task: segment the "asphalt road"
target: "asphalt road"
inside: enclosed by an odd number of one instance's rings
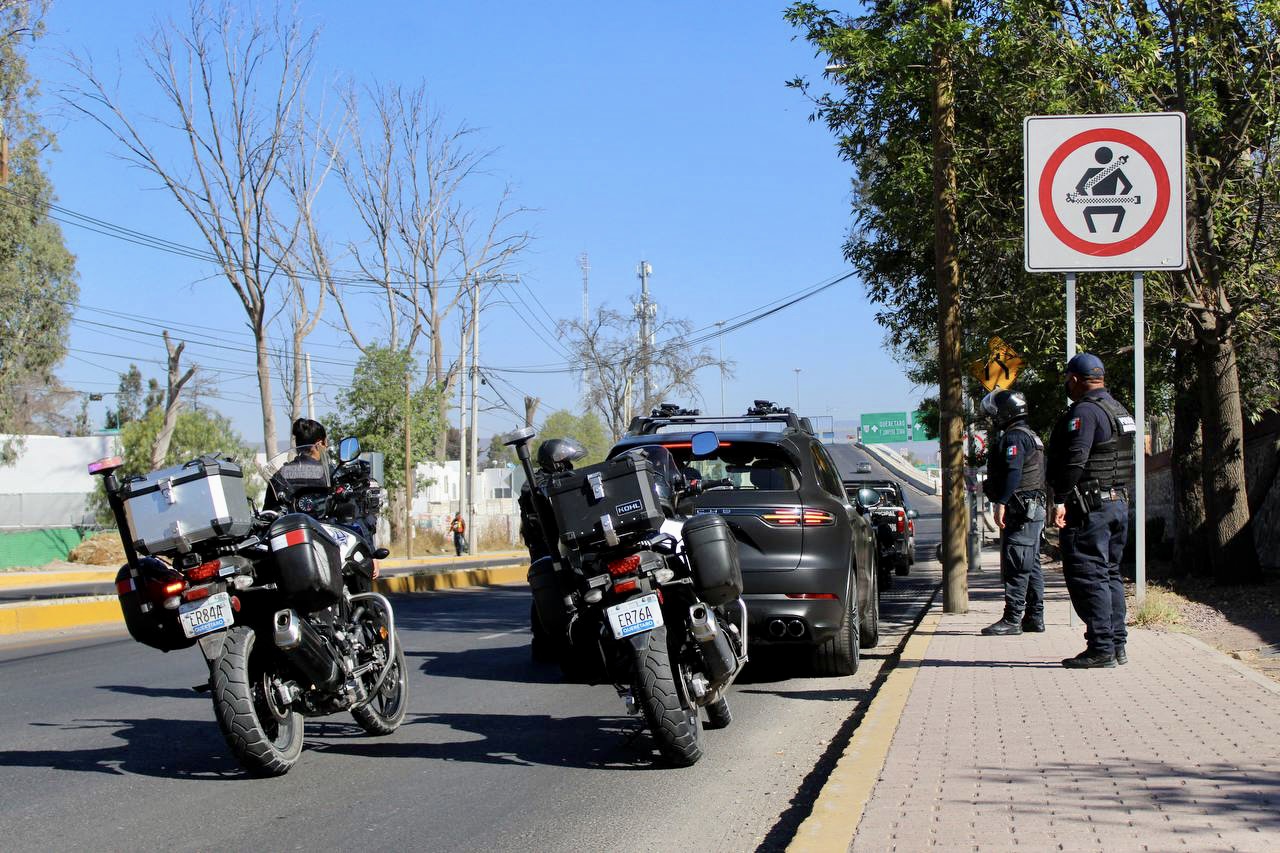
[[[411,706],[404,726],[390,738],[368,738],[343,715],[312,722],[307,727],[307,749],[293,772],[279,780],[245,778],[223,747],[207,697],[189,689],[202,679],[203,663],[195,649],[164,655],[117,636],[68,642],[0,645],[0,822],[4,849],[244,849],[337,848],[463,850],[638,850],[683,845],[709,850],[782,849],[847,739],[896,643],[938,586],[937,568],[923,567],[882,594],[882,645],[865,652],[859,674],[833,679],[794,677],[796,661],[785,657],[753,661],[729,696],[736,720],[728,729],[704,733],[705,758],[692,769],[663,768],[638,719],[626,716],[612,688],[562,684],[554,668],[529,663],[527,590],[518,586],[396,597],[397,621],[413,673]],[[938,537],[937,499],[920,497],[919,552]],[[841,468],[862,455],[852,448],[836,448]]]

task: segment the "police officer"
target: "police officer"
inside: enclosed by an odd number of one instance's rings
[[[981,404],[1002,434],[992,446],[984,492],[993,503],[995,520],[1001,531],[1001,572],[1005,595],[1004,614],[1000,620],[982,630],[983,635],[1011,635],[1044,631],[1044,586],[1040,558],[1040,542],[1046,519],[1044,447],[1040,438],[1027,424],[1027,404],[1024,396],[1018,392],[1003,390],[988,394]]]
[[[1062,662],[1068,668],[1108,668],[1127,663],[1124,588],[1119,565],[1128,535],[1128,508],[1136,430],[1134,419],[1105,389],[1105,366],[1096,355],[1081,352],[1068,362],[1066,389],[1073,404],[1054,427],[1049,446],[1049,478],[1055,501],[1054,522],[1059,529],[1064,575],[1073,606],[1085,624],[1086,651]]]

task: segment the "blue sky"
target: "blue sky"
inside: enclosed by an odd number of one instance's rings
[[[643,257],[653,266],[651,289],[663,309],[703,327],[847,271],[839,250],[849,222],[849,167],[838,159],[830,133],[808,120],[808,103],[783,83],[796,74],[819,76],[822,64],[782,21],[781,4],[728,2],[665,4],[410,2],[367,4],[302,0],[301,13],[322,28],[315,90],[338,78],[411,84],[425,79],[434,104],[451,121],[479,128],[478,144],[498,149],[489,162],[493,182],[510,182],[518,203],[536,209],[525,221],[537,239],[517,267],[553,319],[579,315],[581,302],[580,253],[590,253],[592,302],[625,309],[639,286],[634,270]],[[261,439],[250,344],[241,309],[229,287],[202,264],[65,226],[68,243],[79,259],[81,301],[62,378],[74,388],[110,390],[131,358],[149,375],[160,376],[163,345],[141,321],[204,328],[223,345],[191,342],[191,359],[220,372],[219,406],[253,442]],[[186,6],[154,0],[120,3],[55,0],[32,60],[60,146],[48,162],[62,206],[171,240],[198,245],[197,233],[153,178],[121,161],[109,137],[51,97],[74,77],[61,58],[67,50],[88,51],[102,68],[118,68],[125,99],[147,104],[136,46],[157,16]],[[886,351],[859,282],[851,280],[768,320],[726,336],[723,353],[737,365],[724,390],[731,411],[760,396],[795,404],[797,367],[801,368],[799,405],[807,413],[855,419],[861,411],[911,410],[924,392],[910,387]],[[482,362],[502,366],[562,362],[564,355],[532,335],[508,306],[497,306],[483,321]],[[329,395],[346,380],[357,354],[337,329],[321,328],[310,341],[317,373]],[[510,375],[515,387],[543,398],[542,417],[557,408],[577,408],[575,382],[566,376]],[[721,381],[713,368],[701,376],[706,407],[718,408]],[[514,414],[498,411],[483,416],[482,435],[514,425]],[[128,312],[135,322],[93,315],[96,307]],[[500,385],[507,399],[519,406],[518,391]],[[335,220],[333,241],[347,239]]]

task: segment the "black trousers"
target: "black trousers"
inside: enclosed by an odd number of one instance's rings
[[[1105,501],[1101,509],[1086,513],[1068,508],[1067,526],[1060,531],[1064,575],[1073,606],[1085,625],[1085,637],[1089,650],[1111,653],[1127,642],[1125,597],[1120,562],[1128,536],[1128,505],[1125,500]]]
[[[1042,622],[1044,618],[1044,580],[1040,561],[1041,537],[1045,522],[1043,517],[1035,521],[1019,518],[1010,510],[1001,534],[1001,574],[1005,596],[1005,618],[1012,622],[1027,618]],[[1043,515],[1043,509],[1038,507],[1037,515]]]

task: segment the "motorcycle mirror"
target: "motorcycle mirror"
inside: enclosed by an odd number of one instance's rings
[[[693,434],[691,440],[691,453],[693,457],[703,457],[712,455],[718,450],[720,443],[716,432],[712,431],[706,431]]]
[[[386,559],[390,553],[388,549],[384,548],[379,548],[374,551],[373,555],[374,559],[381,560]]]
[[[360,454],[360,443],[358,438],[354,437],[348,437],[343,439],[339,444],[338,451],[338,459],[341,464],[346,464],[358,458]]]
[[[869,487],[863,487],[858,490],[857,497],[859,505],[866,507],[872,507],[879,503],[880,499],[880,494],[876,490]]]

